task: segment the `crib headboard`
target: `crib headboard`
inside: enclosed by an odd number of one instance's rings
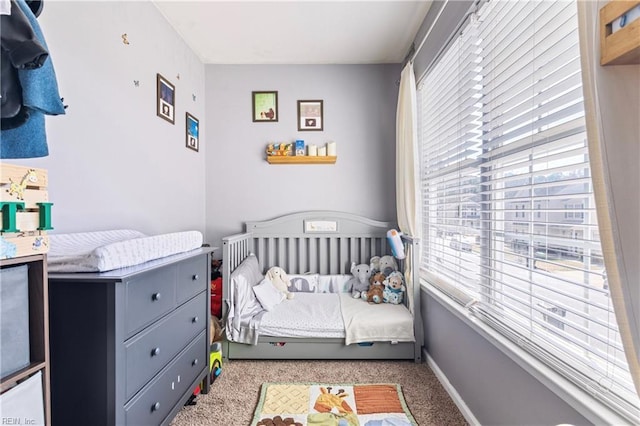
[[[350,274],[350,262],[369,263],[371,256],[389,254],[391,250],[387,243],[386,232],[394,227],[393,223],[374,220],[348,213],[327,211],[312,211],[285,215],[272,220],[256,222],[247,222],[245,231],[251,234],[251,249],[258,257],[261,268],[267,269],[272,266],[280,266],[290,273],[299,274],[310,272],[325,274]]]

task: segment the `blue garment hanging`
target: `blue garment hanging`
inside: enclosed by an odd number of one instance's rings
[[[48,152],[44,115],[58,115],[65,114],[65,108],[59,94],[56,77],[50,55],[40,68],[29,70],[18,70],[19,78],[22,88],[23,106],[29,109],[29,119],[22,126],[8,130],[0,131],[0,158],[31,158],[47,156]],[[25,0],[15,0],[15,2],[27,18],[40,43],[49,51],[42,32],[35,16],[27,4]]]

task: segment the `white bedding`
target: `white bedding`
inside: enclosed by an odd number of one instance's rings
[[[293,299],[281,301],[272,311],[265,313],[261,320],[260,327],[260,334],[281,337],[311,337],[334,338],[343,338],[345,335],[338,294],[326,293],[297,293]]]
[[[345,344],[382,341],[405,342],[414,342],[413,317],[404,305],[384,304],[371,304],[359,299],[354,299],[350,293],[296,293],[294,299],[283,301],[261,317],[259,329],[261,335],[281,337],[328,338],[345,338]]]
[[[148,236],[140,232],[132,230],[112,230],[104,231],[62,234],[49,234],[49,252],[47,258],[49,272],[103,272],[139,264],[152,260],[188,251],[202,246],[203,238],[199,231],[188,231]]]
[[[379,304],[371,304],[359,299],[355,299],[348,293],[340,293],[340,305],[345,327],[345,345],[356,343],[381,341],[404,342],[415,342],[412,315],[405,306],[385,303]]]

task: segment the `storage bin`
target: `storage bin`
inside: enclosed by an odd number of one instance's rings
[[[29,331],[29,303],[28,280],[28,265],[0,269],[0,377],[4,377],[21,369],[28,366],[30,362]]]
[[[32,425],[36,426],[45,425],[44,417],[44,413],[42,377],[42,372],[38,372],[26,380],[20,383],[0,396],[0,417],[2,425]]]

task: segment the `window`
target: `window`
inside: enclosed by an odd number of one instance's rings
[[[483,4],[420,83],[418,89],[421,184],[423,210],[421,268],[426,279],[458,294],[461,289],[470,299],[463,301],[471,312],[499,332],[521,344],[534,355],[635,422],[640,404],[631,380],[606,283],[593,199],[584,118],[576,11],[575,3],[564,1],[525,2],[490,1]],[[474,220],[458,212],[473,211]]]

